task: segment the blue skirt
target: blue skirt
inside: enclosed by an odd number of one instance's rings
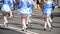
[[[55,12],[51,9],[53,8],[49,9],[47,9],[43,11],[43,14],[47,16],[51,16],[52,12],[53,13]]]
[[[10,5],[9,6],[12,11],[14,8],[14,4],[12,4]]]
[[[22,9],[18,9],[18,12],[22,13],[20,14],[24,14],[31,15],[32,13],[32,9],[30,8],[20,8]]]
[[[10,10],[10,8],[8,4],[4,4],[1,9],[2,11],[9,12]]]

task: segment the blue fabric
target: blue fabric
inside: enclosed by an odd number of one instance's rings
[[[45,4],[44,7],[43,13],[47,15],[45,16],[50,16],[53,12],[54,14],[53,5],[54,7],[54,3],[48,3],[50,4]]]
[[[34,7],[34,3],[29,3],[30,0],[24,0],[20,1],[18,8],[18,12],[22,13],[23,14],[32,14],[32,8]]]
[[[3,2],[4,4],[8,4],[9,0],[4,0]]]
[[[14,6],[13,5],[17,2],[14,0],[4,0],[4,4],[8,4],[11,10],[15,9],[14,8]]]
[[[9,12],[10,10],[10,8],[8,4],[4,4],[1,9],[2,11]]]
[[[9,1],[8,0],[4,0],[3,3],[4,3],[1,9],[2,11],[9,12],[10,10],[10,8],[8,4]]]
[[[14,9],[13,4],[16,3],[15,0],[4,0],[4,3],[1,10],[4,11],[9,12],[9,11]]]
[[[8,3],[11,10],[15,9],[14,8],[14,4],[17,2],[14,0],[9,0],[9,3]]]
[[[27,7],[33,8],[34,6],[34,2],[31,3],[27,2]]]

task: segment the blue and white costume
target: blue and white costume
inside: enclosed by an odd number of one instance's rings
[[[47,16],[51,16],[52,13],[54,13],[53,6],[55,6],[55,4],[51,1],[52,2],[48,1],[45,5],[44,3],[44,8],[43,13]]]
[[[9,12],[9,11],[14,9],[13,5],[15,2],[15,0],[4,0],[4,3],[1,10],[4,11]]]
[[[9,0],[9,6],[12,11],[14,8],[14,4],[17,2],[14,0]]]
[[[29,15],[32,14],[32,9],[34,6],[34,2],[32,1],[31,3],[30,0],[21,0],[18,7],[18,12],[22,13],[20,14],[25,14]]]
[[[2,11],[9,12],[10,10],[10,8],[8,4],[9,1],[8,0],[4,0],[4,3],[1,9]]]

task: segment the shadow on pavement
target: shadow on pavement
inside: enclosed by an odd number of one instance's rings
[[[29,29],[35,30],[39,30],[44,31],[44,29],[36,28],[29,27]]]
[[[32,18],[41,19],[42,19],[42,16],[36,15],[32,15]]]
[[[60,26],[53,26],[53,28],[60,28]]]
[[[21,27],[22,29],[22,24],[16,23],[9,23],[7,24],[12,26],[15,25],[17,27]]]
[[[57,21],[53,22],[54,23],[60,23],[60,22],[55,22]]]
[[[25,33],[18,32],[14,30],[1,27],[0,28],[0,34],[23,34]]]
[[[33,27],[29,27],[29,29],[35,30],[39,30],[44,31],[44,29],[37,28]],[[30,23],[33,24],[39,25],[43,27],[44,25],[40,23],[34,22]]]
[[[60,17],[60,12],[56,12],[58,13],[54,13],[54,17]]]
[[[43,19],[43,15],[32,15],[32,18],[41,19]],[[56,12],[55,14],[54,12],[54,17],[60,17],[60,12]]]
[[[32,24],[36,24],[41,26],[45,26],[43,24],[39,23],[35,22],[37,23],[33,22],[32,23]]]
[[[21,25],[23,24],[15,23],[10,23],[8,24],[17,25]]]

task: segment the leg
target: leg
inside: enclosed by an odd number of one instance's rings
[[[27,16],[23,15],[22,16],[22,30],[25,31],[27,27],[26,24],[26,22]]]
[[[30,17],[32,16],[30,15],[28,15],[27,19],[27,23],[26,24],[28,28],[29,26],[30,23],[30,26],[32,26]]]
[[[8,26],[7,23],[8,23],[7,18],[7,14],[5,12],[3,15],[4,22],[4,26],[7,27]]]
[[[40,7],[39,4],[37,4],[37,7],[40,11]]]
[[[28,15],[27,20],[27,24],[30,23],[31,23],[30,17],[32,16],[30,15]]]
[[[10,17],[9,17],[10,19],[13,15],[12,11],[10,11]]]
[[[44,30],[48,29],[47,28],[47,18],[45,16],[44,20],[45,24],[44,26]]]
[[[49,21],[49,17],[47,17],[47,23],[49,27],[49,30],[50,32],[52,27],[50,22]]]
[[[52,19],[53,18],[49,17],[49,21],[50,21],[52,27],[53,22],[52,24]]]
[[[52,24],[52,19],[53,18],[49,17],[49,20]]]

